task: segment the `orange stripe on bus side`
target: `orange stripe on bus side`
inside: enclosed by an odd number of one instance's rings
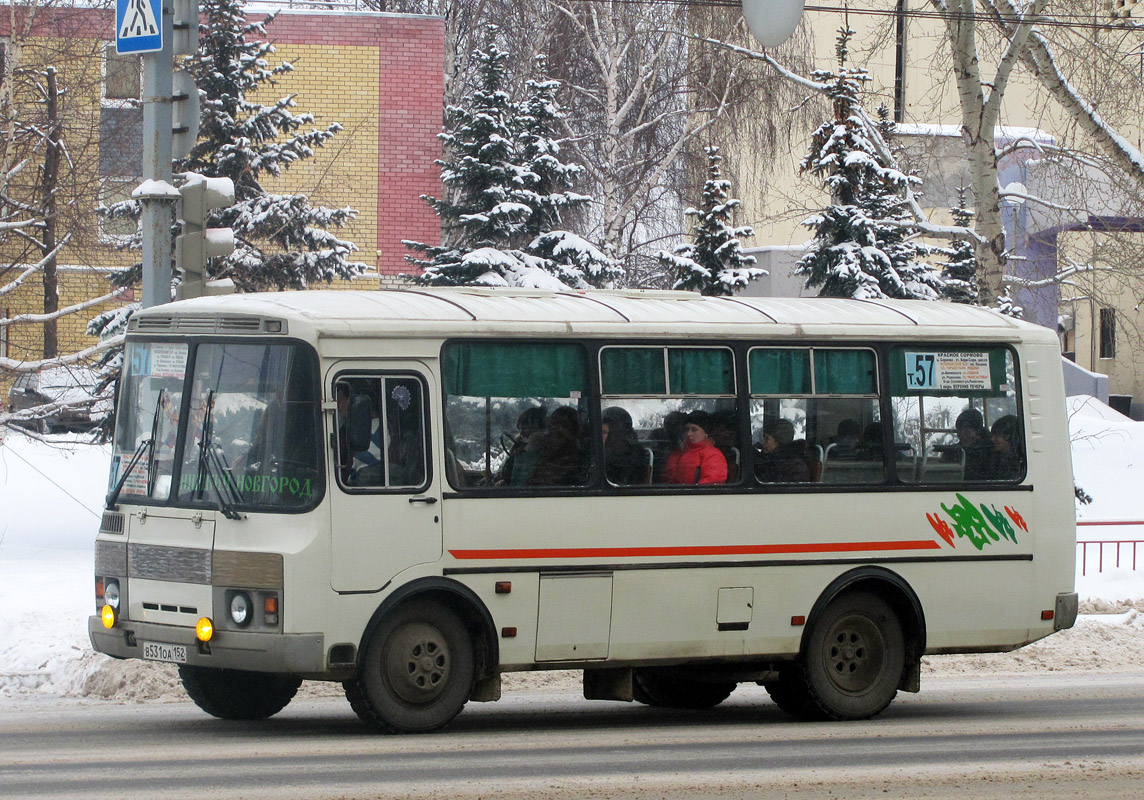
[[[941,549],[939,543],[932,540],[913,540],[908,541],[799,543],[795,544],[662,547],[551,548],[492,549],[450,550],[450,554],[457,560],[518,559],[638,558],[684,556],[722,556],[832,553],[874,551],[892,551]]]

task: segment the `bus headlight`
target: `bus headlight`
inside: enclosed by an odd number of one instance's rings
[[[244,592],[235,592],[231,598],[229,606],[230,617],[234,624],[240,627],[244,627],[249,624],[252,614],[252,605],[250,597]]]
[[[120,589],[118,580],[105,580],[103,596],[105,603],[118,612],[120,605]]]
[[[103,626],[107,629],[111,629],[115,626],[117,619],[117,614],[115,609],[111,605],[105,604],[101,610],[101,618]]]

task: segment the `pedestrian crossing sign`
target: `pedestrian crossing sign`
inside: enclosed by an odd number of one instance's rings
[[[116,0],[116,52],[120,54],[154,52],[162,50],[162,0]]]

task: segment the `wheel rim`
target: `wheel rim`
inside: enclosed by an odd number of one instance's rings
[[[447,639],[435,626],[423,623],[409,623],[398,628],[390,637],[383,660],[382,668],[394,693],[403,700],[410,703],[424,703],[434,700],[448,686],[452,664]]]
[[[877,624],[865,616],[848,615],[841,618],[833,625],[825,639],[822,657],[826,673],[832,682],[840,691],[850,694],[861,694],[876,684],[885,666],[886,650],[884,638]]]

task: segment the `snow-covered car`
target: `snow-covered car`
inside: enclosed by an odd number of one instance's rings
[[[27,373],[18,377],[8,392],[9,411],[14,413],[43,407],[47,413],[33,416],[26,420],[12,420],[11,424],[42,432],[58,433],[65,432],[85,432],[93,429],[110,407],[110,400],[93,394],[92,389],[96,381],[95,373],[90,369],[82,367],[57,367],[37,373]]]

